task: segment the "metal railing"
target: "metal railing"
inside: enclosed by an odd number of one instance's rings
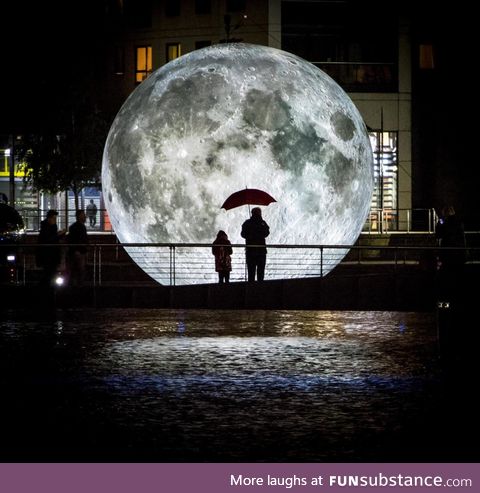
[[[434,208],[400,209],[385,209],[371,209],[363,228],[361,232],[376,233],[434,233],[438,221],[438,217]]]
[[[117,285],[152,284],[154,279],[164,285],[216,283],[218,279],[215,269],[214,257],[211,252],[211,244],[170,244],[87,244],[87,268],[85,281],[88,286]],[[337,265],[355,269],[355,266],[376,266],[376,269],[395,269],[405,266],[416,266],[423,269],[435,269],[439,253],[450,250],[465,251],[469,262],[480,262],[480,247],[450,249],[428,246],[376,246],[324,245],[267,245],[268,252],[265,280],[272,280],[317,277],[322,277],[328,273]],[[10,281],[20,284],[33,284],[39,281],[42,271],[36,262],[37,244],[21,244],[14,247],[10,245],[0,245],[0,259],[6,259],[8,253],[15,256],[14,264],[15,275]],[[246,281],[245,245],[233,245],[231,282]],[[68,273],[67,251],[70,245],[61,245],[62,260],[57,270],[63,274]],[[45,246],[41,248],[59,248],[58,245]],[[141,266],[143,270],[139,269],[135,263]],[[4,278],[2,282],[9,281]]]
[[[43,208],[33,209],[17,209],[23,219],[25,227],[27,231],[38,231],[42,220],[45,219],[48,209],[41,209]],[[106,209],[98,209],[95,217],[95,221],[90,221],[90,219],[87,215],[86,228],[90,232],[114,233]],[[76,221],[75,214],[75,209],[70,209],[67,211],[64,209],[57,209],[58,213],[57,222],[59,229],[69,229],[67,227]]]
[[[362,231],[366,233],[434,233],[438,218],[433,208],[426,209],[388,209],[371,209]],[[46,217],[47,210],[39,209],[20,209],[19,212],[22,215],[27,231],[39,231],[41,221]],[[113,233],[112,227],[106,209],[98,209],[95,224],[92,224],[87,216],[86,228],[90,232]],[[65,217],[65,210],[59,209],[59,214],[57,218],[57,223],[60,229],[67,229],[69,225],[75,222],[75,211],[70,209]]]

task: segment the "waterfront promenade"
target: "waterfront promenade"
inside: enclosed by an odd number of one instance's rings
[[[0,292],[3,307],[20,309],[30,306],[53,306],[57,308],[81,307],[196,308],[245,309],[309,309],[435,311],[441,281],[435,262],[436,253],[433,235],[379,236],[362,236],[354,247],[338,266],[326,276],[314,275],[308,278],[268,280],[269,276],[275,267],[267,262],[266,282],[260,283],[247,283],[243,281],[241,268],[237,273],[237,278],[227,285],[208,282],[180,286],[159,284],[138,267],[112,235],[91,235],[86,280],[84,287],[77,288],[66,285],[46,290],[38,285],[40,271],[35,264],[36,235],[29,235],[19,258],[18,283],[1,283]],[[479,251],[470,248],[470,260],[458,281],[461,291],[464,285],[475,284],[480,265],[474,261]],[[244,248],[238,248],[235,252],[236,257],[243,260]],[[201,266],[205,271],[214,274],[213,264]]]
[[[350,256],[325,277],[247,283],[238,281],[225,285],[210,283],[187,286],[162,286],[152,280],[115,244],[102,259],[102,277],[89,265],[91,276],[84,287],[63,286],[47,289],[39,287],[34,267],[26,272],[26,283],[1,284],[0,387],[7,403],[0,413],[3,422],[9,424],[3,435],[2,459],[10,461],[263,461],[280,462],[353,461],[478,461],[478,427],[472,391],[478,371],[476,317],[477,289],[480,265],[471,260],[458,275],[444,279],[421,249],[414,257]]]
[[[432,311],[435,307],[435,275],[409,266],[396,270],[391,266],[380,265],[367,267],[342,267],[323,278],[270,281],[259,283],[234,282],[227,285],[209,284],[186,286],[162,286],[152,282],[119,282],[97,286],[71,287],[65,286],[53,288],[49,291],[34,284],[0,287],[1,296],[4,303],[12,308],[23,308],[27,306],[54,306],[58,308],[91,307],[185,308],[254,309],[310,309]]]

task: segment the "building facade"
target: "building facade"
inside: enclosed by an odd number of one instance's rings
[[[362,115],[369,131],[375,160],[375,188],[368,228],[375,231],[408,229],[411,221],[412,196],[411,103],[412,98],[410,28],[408,17],[402,15],[401,11],[387,9],[378,2],[332,1],[230,0],[120,0],[109,3],[107,18],[110,42],[106,44],[106,90],[111,96],[112,111],[118,109],[134,88],[154,70],[178,56],[212,44],[228,42],[242,42],[265,45],[286,50],[304,58],[328,73],[347,92]]]
[[[409,14],[402,14],[401,2],[389,2],[387,6],[377,0],[354,1],[347,0],[105,0],[95,4],[93,15],[102,19],[95,22],[95,31],[89,32],[84,26],[87,16],[83,14],[82,28],[75,31],[77,52],[86,60],[84,45],[88,45],[92,58],[95,90],[100,94],[105,113],[112,119],[131,92],[153,71],[171,60],[189,52],[217,43],[242,42],[264,45],[289,51],[313,63],[326,72],[347,92],[362,115],[369,131],[375,160],[375,190],[370,218],[367,228],[376,231],[407,229],[412,219],[409,215],[412,205],[412,55]],[[72,202],[59,198],[43,198],[22,189],[21,169],[10,172],[12,164],[8,135],[0,150],[0,189],[7,197],[14,181],[16,193],[15,202],[17,208],[59,206]],[[100,209],[103,203],[101,196],[86,195],[87,203],[92,197]],[[69,63],[73,65],[77,62],[73,57]]]

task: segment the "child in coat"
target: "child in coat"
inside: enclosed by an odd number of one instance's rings
[[[230,242],[227,235],[224,231],[220,230],[217,234],[217,236],[213,243],[212,249],[212,253],[215,257],[215,269],[218,273],[219,283],[227,282],[228,284],[231,270],[231,255],[233,252]]]

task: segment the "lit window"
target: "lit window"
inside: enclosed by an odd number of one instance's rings
[[[434,69],[434,59],[433,46],[430,44],[421,44],[419,47],[419,65],[420,69]]]
[[[10,166],[13,158],[11,148],[5,149],[0,149],[0,176],[6,177],[10,176]],[[17,177],[21,177],[25,176],[24,163],[15,162],[14,169],[14,175]]]
[[[135,82],[139,83],[146,79],[152,71],[152,46],[142,46],[136,48],[136,61]]]
[[[374,223],[377,219],[378,215],[378,211],[382,211],[384,219],[389,224],[383,224],[390,229],[397,229],[398,225],[397,221],[398,217],[398,155],[397,144],[398,136],[397,132],[377,131],[372,131],[369,133],[374,159],[374,188],[371,205],[371,211],[372,229],[376,229],[380,226]]]
[[[3,160],[0,161],[0,176],[9,176],[9,163],[10,149],[0,149],[0,153],[3,153]]]
[[[166,58],[167,62],[168,62],[177,58],[181,56],[181,44],[179,43],[168,43],[166,46]]]

